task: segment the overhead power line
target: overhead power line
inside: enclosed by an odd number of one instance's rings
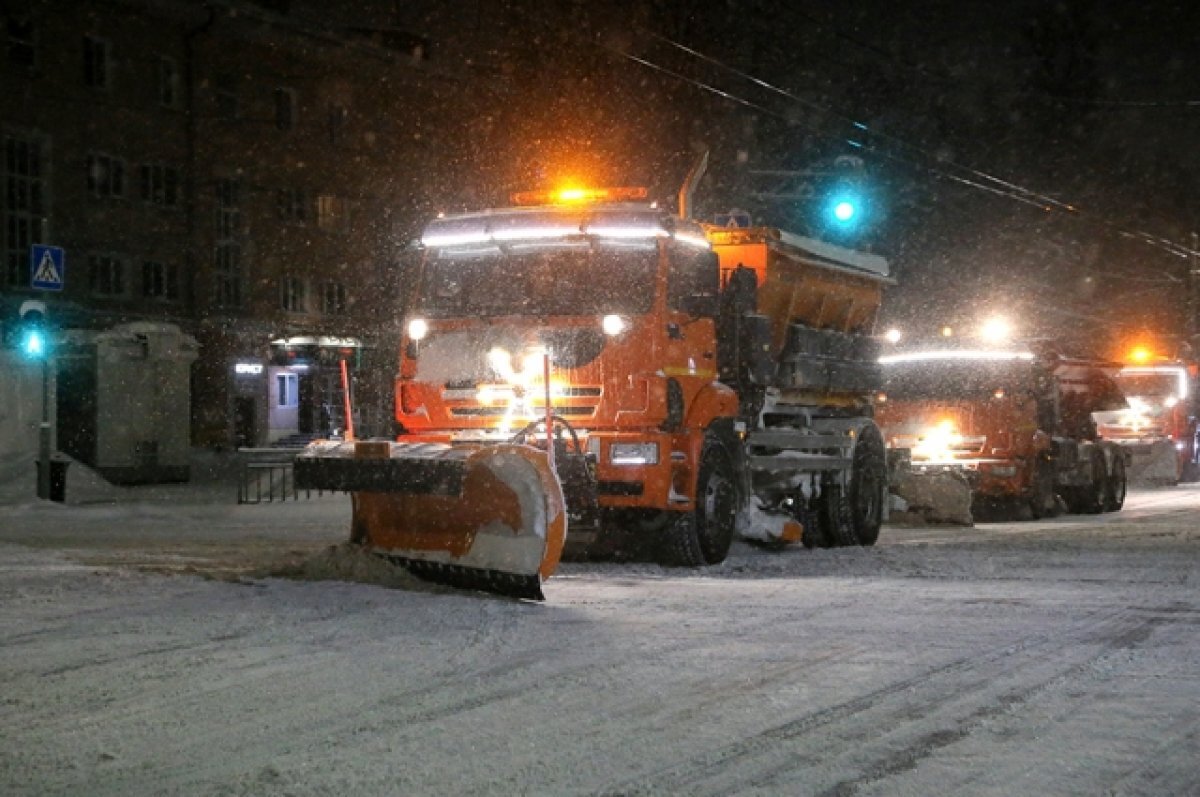
[[[840,121],[856,131],[922,158],[926,162],[916,162],[879,148],[871,142],[821,130],[808,123],[804,126],[823,136],[835,138],[850,146],[868,151],[890,160],[923,169],[945,179],[1047,211],[1057,212],[1087,220],[1123,237],[1133,239],[1181,258],[1199,256],[1200,252],[1166,238],[1139,230],[1130,230],[1115,222],[1082,209],[1077,204],[1060,200],[1014,182],[969,166],[940,158],[928,149],[911,144],[898,137],[877,131],[860,121],[789,91],[692,48],[653,31],[638,29],[643,33],[703,62],[710,64],[779,96]],[[737,95],[624,51],[601,45],[615,54],[738,104],[787,121],[795,121],[790,117]],[[957,174],[947,168],[962,172]],[[930,165],[931,160],[939,165]]]

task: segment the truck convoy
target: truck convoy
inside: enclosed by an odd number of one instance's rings
[[[871,334],[889,272],[886,259],[766,227],[724,228],[691,221],[682,192],[678,217],[647,201],[645,189],[576,190],[514,195],[514,206],[436,218],[422,234],[423,258],[407,310],[395,394],[396,440],[318,441],[297,458],[297,486],[350,491],[353,505],[351,539],[434,580],[538,600],[564,549],[600,545],[618,530],[652,540],[667,565],[700,566],[722,562],[736,533],[772,545],[872,545],[878,538],[886,494],[884,439],[870,414],[880,378],[877,343]]]
[[[876,421],[882,428],[893,457],[909,457],[914,470],[959,470],[968,478],[976,504],[1027,505],[1035,519],[1055,513],[1057,494],[1072,512],[1092,513],[1120,510],[1126,494],[1126,452],[1116,443],[1099,438],[1092,413],[1124,408],[1125,400],[1112,377],[1116,364],[1062,357],[1043,345],[1037,351],[941,348],[892,354],[881,358],[884,369],[884,387],[876,401]]]
[[[1169,361],[1126,365],[1118,371],[1115,378],[1128,401],[1128,407],[1096,414],[1100,436],[1124,446],[1131,456],[1134,472],[1147,475],[1149,481],[1194,481],[1200,478],[1200,447],[1198,441],[1195,374],[1184,363]],[[1158,463],[1158,458],[1166,456],[1172,463]]]

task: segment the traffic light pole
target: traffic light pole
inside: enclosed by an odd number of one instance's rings
[[[50,366],[49,357],[43,357],[42,362],[42,397],[41,420],[39,428],[39,441],[37,471],[37,497],[41,499],[50,499],[52,432],[50,418]]]

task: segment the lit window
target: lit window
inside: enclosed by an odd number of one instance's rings
[[[329,230],[346,231],[349,227],[349,211],[348,202],[343,198],[331,195],[322,195],[317,198],[318,212],[318,226],[322,229]]]
[[[298,380],[296,374],[287,373],[276,375],[276,395],[277,406],[284,408],[293,408],[298,406]]]

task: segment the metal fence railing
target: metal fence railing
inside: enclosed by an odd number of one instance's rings
[[[237,503],[242,504],[253,504],[278,501],[295,500],[312,497],[312,490],[299,491],[296,487],[294,477],[294,461],[301,448],[240,448],[238,452],[240,462],[239,471]]]

